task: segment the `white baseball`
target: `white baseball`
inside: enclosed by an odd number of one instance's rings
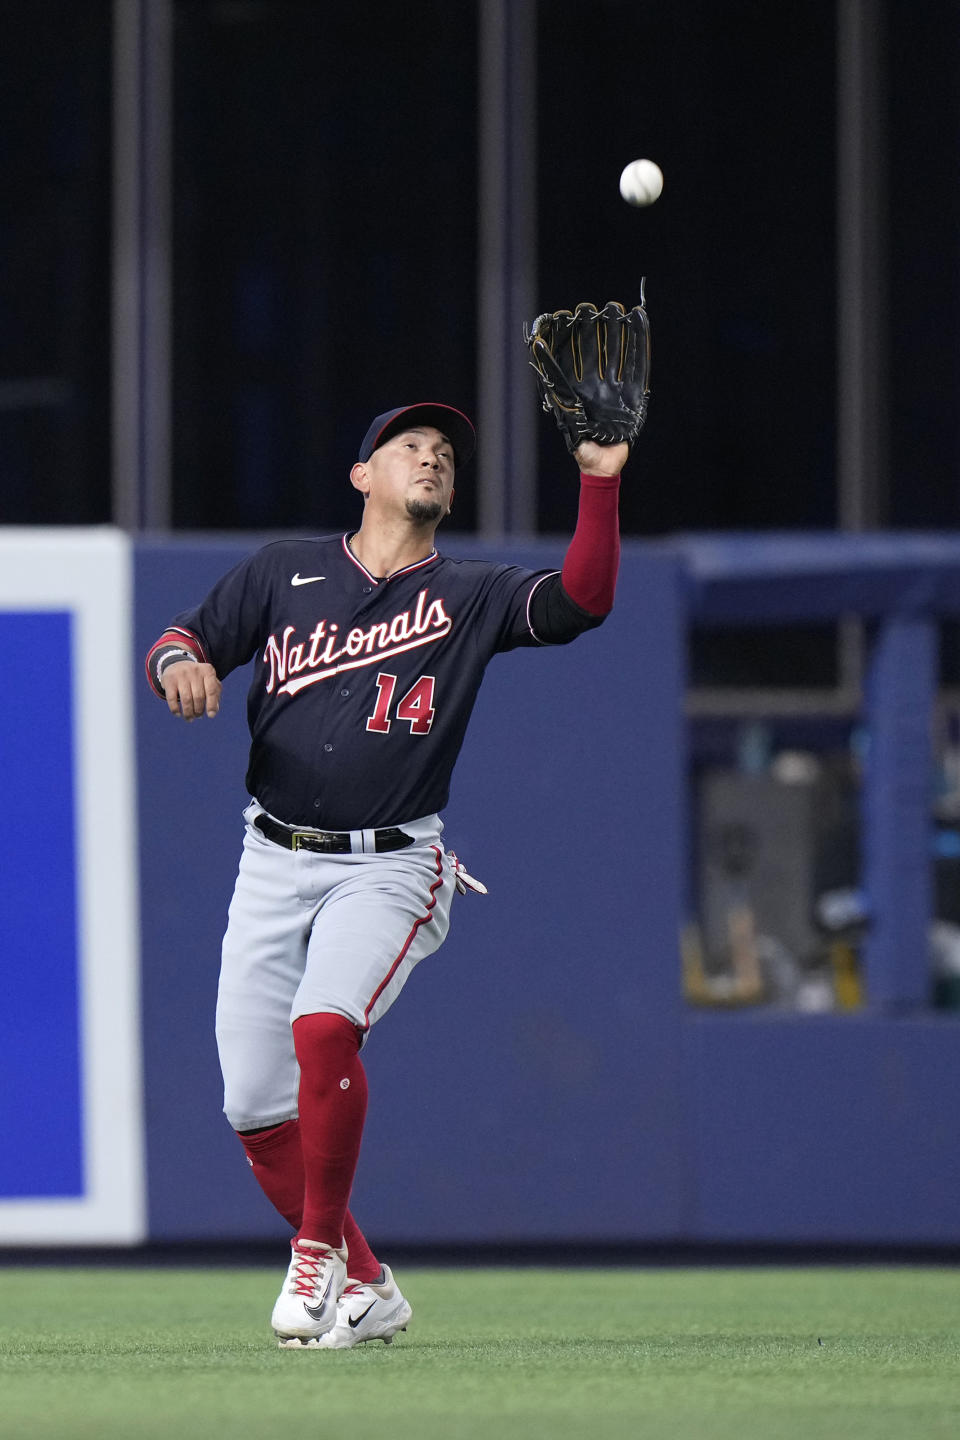
[[[621,175],[619,185],[621,195],[626,202],[637,207],[650,205],[658,199],[663,189],[664,179],[662,171],[656,163],[648,159],[637,159],[627,165]]]

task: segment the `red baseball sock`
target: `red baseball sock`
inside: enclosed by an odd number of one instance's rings
[[[293,1023],[293,1037],[300,1070],[299,1123],[305,1181],[303,1210],[299,1232],[300,1238],[320,1241],[337,1248],[343,1244],[348,1201],[357,1164],[367,1103],[367,1080],[359,1057],[360,1037],[354,1024],[344,1017],[327,1012],[301,1016]]]
[[[292,1119],[270,1128],[239,1134],[254,1175],[268,1199],[295,1230],[299,1228],[302,1215],[304,1188],[304,1171],[298,1120]]]
[[[255,1177],[269,1200],[295,1230],[299,1230],[302,1218],[305,1180],[298,1119],[261,1130],[239,1134]],[[350,1278],[365,1283],[377,1280],[382,1268],[349,1209],[344,1218],[343,1235],[349,1254],[348,1266]]]
[[[381,1266],[354,1218],[348,1209],[344,1221],[344,1239],[348,1252],[348,1274],[350,1279],[366,1283],[375,1282],[381,1274]]]

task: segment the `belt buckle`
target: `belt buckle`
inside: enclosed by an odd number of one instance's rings
[[[312,853],[334,854],[339,852],[338,845],[339,837],[335,832],[294,830],[291,834],[292,850],[297,851],[302,850]]]

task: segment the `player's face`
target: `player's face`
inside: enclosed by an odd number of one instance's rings
[[[363,486],[368,503],[389,512],[401,511],[415,521],[436,523],[449,512],[453,493],[454,471],[454,450],[447,436],[433,426],[418,426],[394,435],[375,451],[363,468]]]

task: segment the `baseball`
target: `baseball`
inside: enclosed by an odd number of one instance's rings
[[[622,172],[619,184],[620,192],[624,200],[631,205],[637,207],[647,206],[654,203],[662,192],[664,181],[663,173],[656,163],[648,159],[637,159],[628,164]]]

